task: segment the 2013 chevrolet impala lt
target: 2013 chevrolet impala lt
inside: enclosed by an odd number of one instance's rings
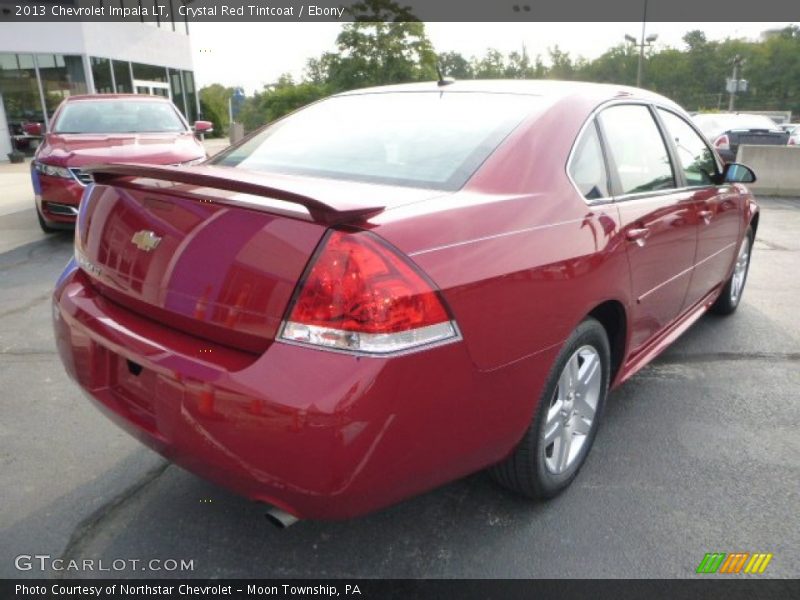
[[[755,177],[745,165],[725,164],[680,108],[665,98],[638,89],[575,83],[520,81],[416,84],[354,91],[322,100],[269,126],[201,166],[104,165],[91,168],[95,181],[85,190],[76,225],[75,255],[56,285],[53,319],[59,351],[67,371],[113,421],[179,465],[294,517],[337,520],[363,514],[487,467],[501,484],[530,497],[549,498],[569,485],[585,460],[597,431],[607,394],[653,359],[705,312],[732,313],[741,300],[759,216],[757,206],[744,185]]]

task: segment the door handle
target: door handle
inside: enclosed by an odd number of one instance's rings
[[[627,230],[626,235],[627,240],[634,241],[640,245],[643,245],[645,238],[650,234],[650,229],[645,227],[639,228],[634,228]]]
[[[703,219],[708,223],[713,215],[713,211],[706,209],[702,210],[701,210],[697,213],[699,217]]]

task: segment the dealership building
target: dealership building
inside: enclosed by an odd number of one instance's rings
[[[18,23],[0,22],[0,161],[7,160],[7,153],[14,149],[30,152],[37,142],[27,135],[22,125],[28,123],[42,123],[47,126],[60,102],[71,95],[91,93],[127,93],[156,94],[170,98],[191,123],[198,118],[199,106],[192,65],[188,23],[176,16],[176,21],[166,20],[158,22],[106,22]]]

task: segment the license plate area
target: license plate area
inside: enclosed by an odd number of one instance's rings
[[[121,407],[128,413],[130,418],[142,427],[154,433],[157,431],[154,401],[158,377],[156,373],[131,360],[119,355],[111,354],[109,362],[109,390]]]

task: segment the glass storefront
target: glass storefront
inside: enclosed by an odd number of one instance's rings
[[[185,116],[190,123],[194,123],[198,118],[197,101],[193,73],[189,71],[182,71],[183,77],[185,97],[187,106],[186,107],[187,112]]]
[[[125,61],[112,60],[116,89],[116,93],[133,93],[133,86],[131,77],[130,64]]]
[[[44,123],[43,107],[39,90],[33,54],[0,54],[0,96],[4,105],[11,148],[30,153],[35,149],[35,142],[26,134],[24,126],[29,123]]]
[[[94,84],[95,93],[114,93],[113,77],[111,71],[111,60],[104,58],[91,57],[91,64],[92,76]]]
[[[71,95],[87,93],[86,79],[84,73],[82,57],[56,54],[40,54],[35,56],[38,67],[48,118],[52,118],[53,114],[61,102]]]
[[[171,86],[172,98],[173,102],[183,114],[186,114],[186,106],[185,97],[181,74],[180,70],[169,69],[169,74]]]
[[[25,125],[31,123],[45,124],[53,115],[59,104],[68,96],[90,92],[84,67],[84,57],[76,55],[50,54],[22,54],[0,53],[0,94],[5,110],[12,147],[31,154],[37,144],[37,139],[27,133]],[[157,94],[170,98],[191,124],[198,118],[196,89],[193,73],[159,66],[115,60],[101,57],[90,57],[88,62],[94,85],[93,93],[140,93]]]
[[[167,83],[167,69],[164,67],[135,63],[131,63],[133,73],[134,80],[156,81],[155,82]]]

